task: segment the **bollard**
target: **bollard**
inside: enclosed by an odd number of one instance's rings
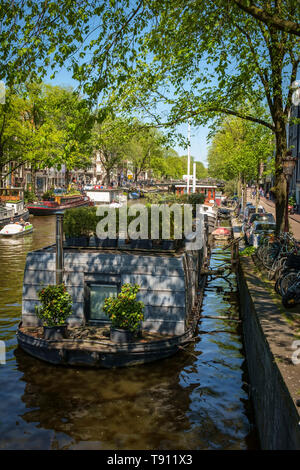
[[[56,284],[62,284],[63,282],[63,272],[64,268],[63,259],[63,216],[64,216],[63,212],[57,212],[56,215]]]

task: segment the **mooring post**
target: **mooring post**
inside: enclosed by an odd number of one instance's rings
[[[64,267],[63,258],[63,216],[64,216],[63,212],[57,212],[56,215],[56,284],[62,284],[63,282],[63,271]]]

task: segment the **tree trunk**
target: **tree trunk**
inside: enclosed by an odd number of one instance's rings
[[[242,183],[243,199],[243,206],[242,211],[243,209],[243,214],[245,213],[245,209],[247,200],[247,186],[246,181],[244,177],[242,177]]]
[[[241,196],[241,177],[239,173],[237,184],[237,194],[239,200]]]
[[[106,182],[107,186],[110,186],[110,169],[106,169]]]
[[[286,206],[286,198],[288,197],[286,193],[286,180],[282,170],[282,159],[286,156],[287,148],[285,123],[282,119],[282,122],[276,125],[276,145],[275,168],[275,186],[276,208],[276,232],[278,233],[284,231],[285,220]]]
[[[258,212],[258,208],[259,196],[259,185],[258,180],[255,187],[256,187],[256,199],[255,203],[256,209],[256,213]]]
[[[65,186],[67,190],[68,188],[70,176],[70,172],[66,167],[65,174]]]

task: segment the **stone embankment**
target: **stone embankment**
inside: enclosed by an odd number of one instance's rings
[[[275,450],[300,450],[300,409],[298,405],[300,397],[300,314],[287,312],[282,307],[280,297],[273,294],[271,283],[264,279],[260,269],[251,257],[241,256],[238,272],[238,281],[244,340],[250,383],[250,391],[255,413],[255,418],[262,449]]]

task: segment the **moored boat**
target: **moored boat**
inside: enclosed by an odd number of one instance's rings
[[[4,226],[0,231],[0,236],[7,237],[18,236],[27,234],[32,232],[33,230],[33,225],[28,222],[27,222],[23,224],[16,222],[18,223],[11,223]]]
[[[193,339],[200,312],[204,279],[201,273],[201,267],[204,261],[206,237],[204,230],[200,232],[201,237],[195,247],[178,246],[176,250],[162,251],[157,249],[141,251],[129,248],[121,249],[117,247],[106,250],[95,247],[62,247],[62,218],[58,217],[56,227],[56,244],[28,253],[23,282],[22,319],[17,334],[18,342],[21,348],[33,356],[51,363],[71,366],[120,367],[150,362],[168,357],[183,349]],[[139,298],[143,303],[143,317],[137,338],[120,343],[115,343],[112,337],[108,337],[111,324],[104,310],[104,299],[116,296],[122,287],[128,284],[137,283],[140,291]],[[39,304],[39,293],[42,285],[64,282],[72,301],[72,312],[67,319],[66,337],[51,339],[46,337],[41,320],[37,315],[36,308]]]
[[[27,208],[30,214],[41,216],[42,215],[52,215],[65,210],[76,207],[92,205],[93,204],[88,196],[78,195],[64,195],[62,196],[55,196],[49,200],[43,200],[39,202],[27,205]]]
[[[11,222],[17,222],[22,219],[25,221],[29,219],[29,212],[24,206],[24,199],[23,194],[24,192],[22,188],[0,188],[0,229]]]
[[[219,227],[212,232],[212,236],[217,240],[226,240],[231,237],[231,230],[225,227]]]

